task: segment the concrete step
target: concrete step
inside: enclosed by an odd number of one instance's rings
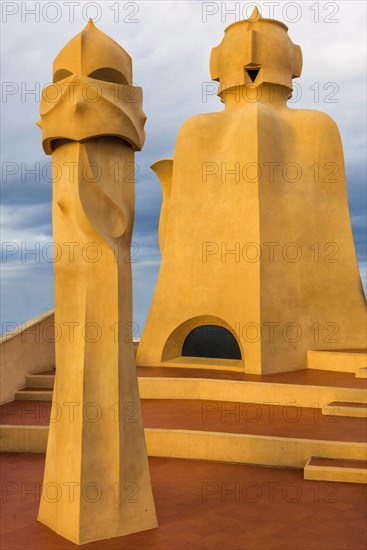
[[[327,405],[322,408],[322,415],[334,416],[353,417],[363,418],[367,418],[367,403],[353,402],[333,401]]]
[[[316,457],[311,457],[307,462],[304,468],[304,479],[311,480],[356,483],[367,484],[367,461],[344,459],[335,459]]]
[[[201,370],[176,369],[170,374],[170,368],[155,369],[147,366],[147,368],[138,368],[138,382],[141,399],[183,399],[229,401],[253,403],[272,403],[285,406],[292,402],[296,402],[299,407],[309,407],[321,409],[334,401],[361,403],[367,401],[365,385],[365,380],[357,379],[352,374],[305,370],[299,373],[281,373],[280,382],[276,376],[264,377],[264,381],[251,377],[239,380],[228,378],[212,377],[216,371],[208,371],[209,377]],[[32,374],[31,383],[21,390],[22,394],[16,393],[16,399],[22,399],[25,391],[52,389],[50,379],[45,379],[44,384],[37,384],[37,380],[41,377],[53,375],[54,371]],[[38,400],[38,394],[32,394],[23,398]],[[237,373],[228,373],[232,376],[237,376]],[[330,383],[325,384],[330,377]],[[43,393],[39,398],[44,399]],[[180,371],[184,370],[184,377]],[[282,383],[286,374],[285,383]],[[169,376],[164,376],[167,371]]]
[[[38,401],[52,401],[53,391],[45,388],[30,388],[28,387],[21,390],[15,392],[15,400]]]
[[[358,369],[355,374],[356,378],[367,378],[367,367],[362,367],[364,368],[358,368]]]
[[[325,417],[316,414],[314,409],[300,408],[290,411],[281,406],[259,405],[235,402],[219,402],[202,400],[142,399],[141,408],[150,456],[176,457],[219,461],[295,467],[303,469],[309,458],[319,456],[345,460],[365,460],[367,452],[366,420],[361,418],[338,418],[336,422],[324,422]],[[0,449],[5,452],[45,452],[49,421],[54,422],[61,418],[69,418],[70,408],[61,404],[55,408],[49,401],[17,400],[1,406]],[[123,412],[123,421],[131,420],[140,409]]]
[[[308,351],[307,354],[307,364],[309,369],[325,370],[332,371],[354,373],[357,377],[357,372],[367,368],[367,354],[365,349],[356,349],[352,350],[330,350]]]
[[[169,458],[183,458],[243,464],[257,464],[261,465],[304,469],[305,479],[316,479],[331,481],[344,481],[356,483],[365,483],[365,469],[361,466],[366,456],[366,444],[357,442],[313,439],[303,439],[296,437],[283,437],[261,434],[214,431],[205,431],[194,429],[185,429],[165,427],[145,427],[145,433],[148,455]],[[39,424],[0,424],[0,452],[33,452],[42,453],[46,451],[49,427],[46,423],[45,411],[40,410]],[[333,468],[331,474],[324,464],[315,469],[313,464],[307,469],[303,468],[308,462],[310,455],[333,457],[342,463],[342,468]],[[23,410],[27,421],[31,420],[31,416],[38,412],[34,410]],[[345,462],[353,461],[354,468],[345,473]]]
[[[44,374],[40,374],[28,375],[26,377],[26,386],[29,388],[42,388],[53,389],[54,385],[55,375],[51,374]]]

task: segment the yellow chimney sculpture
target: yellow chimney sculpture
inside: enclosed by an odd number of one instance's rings
[[[307,350],[361,349],[366,347],[366,317],[365,300],[355,253],[348,206],[342,145],[337,125],[328,115],[317,111],[288,108],[287,101],[292,95],[292,79],[301,76],[302,54],[300,47],[293,44],[283,23],[261,17],[256,8],[250,19],[237,22],[227,27],[222,42],[212,50],[210,68],[212,79],[219,82],[218,94],[225,107],[223,112],[194,116],[184,123],[179,133],[173,159],[158,160],[152,167],[162,183],[163,199],[159,227],[159,238],[162,260],[154,297],[138,350],[137,364],[143,366],[174,366],[212,368],[263,374],[307,368]]]
[[[134,216],[134,152],[141,149],[145,140],[144,125],[146,118],[142,110],[142,89],[132,86],[132,64],[130,56],[119,45],[89,22],[85,29],[68,43],[56,58],[53,67],[53,83],[44,90],[40,109],[43,146],[46,154],[52,154],[53,172],[53,196],[52,207],[55,260],[54,268],[55,288],[56,375],[42,495],[38,519],[62,536],[79,544],[157,527],[142,421],[131,332],[132,310],[132,287],[129,255]]]

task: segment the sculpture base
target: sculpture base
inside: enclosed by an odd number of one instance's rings
[[[57,521],[57,517],[43,517],[40,513],[37,520],[45,525],[59,535],[68,540],[76,544],[80,545],[107,539],[124,536],[142,531],[158,528],[158,524],[154,509],[150,516],[142,518],[138,517],[127,523],[116,526],[107,523],[105,530],[98,532],[91,532],[92,525],[87,520],[85,526],[81,525],[76,532],[72,532],[66,521],[63,526]]]

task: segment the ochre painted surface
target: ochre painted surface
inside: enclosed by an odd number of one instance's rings
[[[366,443],[321,439],[277,436],[262,434],[251,434],[234,433],[229,431],[204,431],[192,429],[157,428],[145,428],[149,456],[171,457],[224,462],[258,464],[281,467],[292,467],[303,468],[310,456],[324,456],[337,459],[356,460],[366,460]],[[46,448],[48,426],[10,426],[4,425],[0,427],[2,434],[1,452],[44,452]],[[46,489],[49,499],[57,497],[55,485],[49,485]],[[132,493],[135,487],[126,485],[125,495]],[[91,498],[93,498],[92,489],[89,489]],[[105,515],[105,521],[109,521]]]
[[[326,481],[367,484],[367,476],[366,461],[343,461],[314,458],[310,458],[307,462],[304,469],[304,479],[308,480]]]
[[[55,410],[62,403],[70,403],[70,411],[50,425],[44,481],[44,488],[50,487],[50,493],[43,491],[38,519],[64,537],[78,544],[122,535],[155,527],[157,523],[151,487],[137,383],[133,344],[129,334],[132,318],[131,301],[132,287],[129,255],[134,215],[134,150],[140,150],[145,138],[141,90],[129,84],[132,80],[131,58],[119,45],[100,31],[90,22],[85,29],[66,45],[54,62],[54,84],[45,89],[40,108],[43,146],[47,154],[52,154],[53,168],[53,234],[59,256],[55,262],[55,320],[58,333],[56,340],[56,375],[53,403]],[[55,102],[55,89],[61,93]]]
[[[357,376],[358,370],[367,368],[367,355],[366,350],[359,350],[359,352],[355,352],[346,350],[336,351],[331,350],[327,352],[323,351],[309,351],[307,354],[307,365],[309,369],[326,370],[344,372],[353,372]]]
[[[0,365],[0,403],[2,404],[13,400],[15,392],[24,386],[25,379],[28,374],[43,371],[47,371],[55,362],[54,325],[54,319],[53,310],[51,310],[17,327],[5,334],[0,339],[0,354],[1,358]]]
[[[256,10],[250,20],[237,22],[229,26],[220,45],[213,49],[211,57],[211,77],[219,82],[219,95],[225,111],[194,116],[184,123],[178,135],[173,158],[154,163],[153,169],[162,182],[163,199],[159,233],[162,262],[153,300],[137,356],[138,366],[210,366],[213,360],[209,358],[182,357],[182,346],[188,333],[199,325],[214,324],[227,328],[235,335],[242,354],[242,361],[233,361],[233,370],[241,369],[253,374],[266,374],[307,368],[307,350],[366,349],[366,315],[365,300],[356,258],[349,214],[342,144],[337,126],[329,116],[321,112],[287,107],[287,101],[292,93],[292,79],[301,75],[302,57],[300,48],[292,43],[283,24],[272,20],[260,19]],[[227,360],[215,359],[215,365],[230,369]]]

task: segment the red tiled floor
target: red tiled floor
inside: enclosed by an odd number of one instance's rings
[[[267,375],[254,375],[235,372],[206,369],[170,367],[137,367],[138,376],[143,377],[173,377],[196,378],[200,377],[205,378],[221,379],[245,381],[260,381],[273,383],[275,382],[282,383],[315,385],[340,387],[367,388],[367,380],[356,378],[354,374],[341,372],[334,372],[311,369],[307,369]],[[51,375],[55,375],[55,369],[34,374]]]
[[[146,400],[142,401],[143,425],[148,428],[165,428],[266,435],[280,437],[294,437],[298,438],[361,442],[367,440],[366,420],[362,418],[353,418],[322,415],[319,409],[295,407],[211,401],[185,400]]]
[[[0,424],[17,425],[33,425],[37,426],[48,425],[50,421],[51,401],[16,400],[0,406]]]
[[[303,408],[299,407],[252,404],[201,400],[172,400],[146,399],[141,401],[144,426],[148,428],[164,428],[209,431],[289,437],[361,442],[367,440],[366,420],[362,418],[353,418],[337,416],[322,415],[320,409]],[[32,425],[48,425],[51,408],[51,402],[33,401],[23,401],[19,400],[0,406],[1,423],[15,425],[23,424]]]
[[[148,549],[169,550],[181,549],[264,550],[361,550],[366,547],[366,487],[354,484],[304,481],[301,470],[266,468],[253,466],[173,459],[150,458],[149,461],[159,524],[160,528],[119,538],[83,545],[86,550]],[[44,455],[34,454],[5,454],[1,454],[2,494],[1,550],[70,550],[78,547],[67,541],[36,521],[38,506],[37,497],[41,487],[44,464]],[[25,494],[26,489],[35,489],[35,494]],[[15,494],[9,495],[11,489]]]
[[[137,367],[137,371],[138,377],[171,377],[194,378],[207,378],[259,382],[310,385],[337,387],[367,388],[367,379],[358,378],[352,373],[336,372],[308,369],[265,375],[255,375],[235,372],[206,369],[171,367]]]
[[[363,468],[367,469],[367,461],[358,461],[338,459],[329,459],[325,458],[313,457],[310,462],[310,465],[321,466],[341,467],[346,468]]]

